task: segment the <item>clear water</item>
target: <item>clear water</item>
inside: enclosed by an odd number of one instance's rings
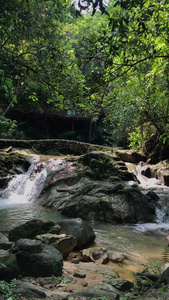
[[[52,211],[36,205],[32,203],[12,203],[8,200],[5,199],[1,200],[0,198],[0,232],[7,232],[18,225],[23,223],[29,220],[34,219],[50,220],[51,221],[56,222],[64,218],[56,211]]]

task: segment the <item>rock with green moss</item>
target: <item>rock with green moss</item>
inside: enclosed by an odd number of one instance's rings
[[[34,240],[22,239],[22,243],[17,244],[17,252],[15,249],[15,255],[17,259],[18,264],[20,268],[21,272],[28,276],[37,277],[56,276],[61,276],[62,274],[63,261],[63,257],[62,255],[54,246],[50,245],[44,245],[41,243],[42,247],[38,250],[32,251],[32,246],[30,252],[30,244],[33,243],[33,245],[40,241]]]
[[[15,278],[19,275],[20,269],[16,259],[15,255],[13,254],[8,251],[0,249],[0,280],[4,280],[9,281]]]
[[[126,169],[120,161],[116,162],[113,155],[100,152],[90,152],[75,159],[67,165],[65,163],[65,172],[59,173],[53,169],[52,174],[48,175],[43,191],[37,200],[37,203],[44,206],[58,210],[62,214],[71,218],[79,217],[85,220],[94,220],[113,223],[126,223],[149,222],[153,222],[155,218],[155,208],[154,203],[150,202],[148,197],[140,192],[138,188],[126,185],[125,180],[135,180],[134,176]]]

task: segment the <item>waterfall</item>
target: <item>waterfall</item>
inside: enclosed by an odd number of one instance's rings
[[[18,203],[35,202],[38,197],[42,191],[44,187],[47,177],[49,173],[54,171],[56,178],[60,176],[65,174],[70,167],[70,163],[62,159],[50,159],[45,162],[39,162],[39,158],[36,157],[26,173],[19,174],[14,176],[13,178],[9,183],[7,188],[1,193],[1,197],[0,206],[3,206],[3,202],[8,203]]]
[[[169,203],[168,199],[169,197],[169,187],[164,185],[156,178],[148,178],[142,174],[142,170],[144,170],[144,164],[145,163],[141,162],[140,163],[136,165],[131,163],[125,163],[129,171],[133,173],[136,177],[138,181],[137,184],[138,188],[140,189],[142,193],[146,195],[149,191],[153,191],[154,192],[159,196],[159,200],[157,205],[156,208],[156,219],[154,223],[137,224],[132,227],[135,229],[141,232],[145,232],[148,230],[154,230],[160,228],[167,230],[169,230]],[[129,182],[128,185],[132,184],[133,186],[133,182]]]
[[[20,175],[15,175],[11,181],[9,183],[7,188],[3,191],[1,195],[2,199],[8,199],[8,201],[17,203],[22,202],[34,202],[41,192],[44,186],[45,181],[47,176],[47,171],[44,163],[38,163],[36,159],[33,162],[26,173],[18,174]]]

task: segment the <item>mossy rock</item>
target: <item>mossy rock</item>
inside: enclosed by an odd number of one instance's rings
[[[114,161],[112,156],[108,155],[103,152],[90,152],[81,157],[80,160],[83,164],[83,165],[87,166],[91,169],[94,174],[95,178],[100,178],[98,179],[104,178],[108,178],[109,175],[113,173],[117,174],[117,171],[116,164]]]

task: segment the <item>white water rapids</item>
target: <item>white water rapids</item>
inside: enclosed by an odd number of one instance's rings
[[[100,245],[105,247],[111,252],[117,251],[125,253],[128,258],[124,266],[113,265],[118,271],[121,276],[125,278],[130,278],[131,271],[138,271],[138,263],[145,263],[148,259],[152,261],[161,260],[163,249],[163,245],[167,244],[166,237],[166,230],[169,230],[169,208],[167,204],[169,196],[169,188],[164,186],[155,184],[155,179],[146,179],[141,182],[140,187],[143,193],[147,193],[150,190],[157,192],[161,200],[165,204],[157,208],[156,212],[157,216],[156,223],[151,223],[130,225],[126,226],[122,225],[115,225],[104,223],[92,222],[91,224],[96,234],[96,246]],[[58,173],[64,169],[66,161],[62,159],[50,159],[44,162],[38,162],[39,159],[36,155],[32,164],[26,173],[24,173],[14,176],[6,189],[1,192],[0,199],[0,231],[5,232],[16,226],[33,218],[37,218],[45,220],[57,221],[64,217],[60,215],[57,211],[52,211],[48,209],[37,206],[35,201],[43,189],[44,187],[48,172],[53,170]]]

